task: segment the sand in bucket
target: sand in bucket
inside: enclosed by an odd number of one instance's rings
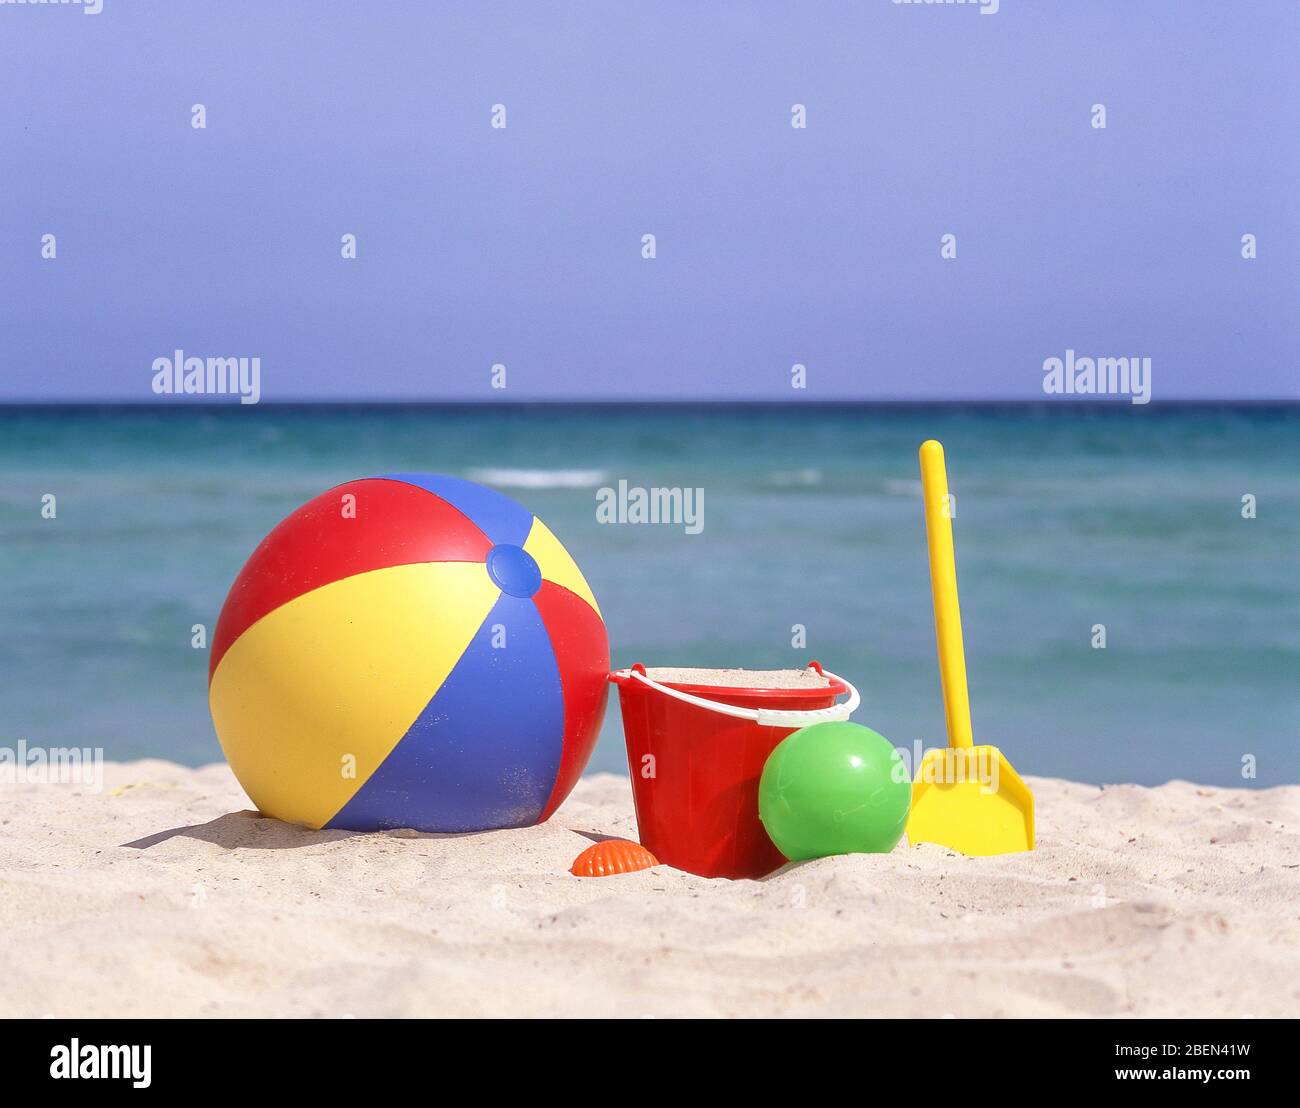
[[[813,664],[803,669],[775,670],[712,669],[638,666],[610,675],[619,691],[640,840],[662,863],[706,877],[754,878],[766,875],[787,862],[769,838],[758,817],[758,782],[769,753],[797,727],[764,725],[751,718],[738,718],[673,698],[666,689],[741,709],[795,712],[831,709],[838,694],[850,691],[854,706],[858,698],[849,685]],[[655,689],[635,676],[633,670],[661,686]]]
[[[650,667],[644,672],[653,679],[664,684],[735,688],[776,689],[829,688],[830,682],[824,674],[811,668],[772,670],[720,669],[665,667]]]

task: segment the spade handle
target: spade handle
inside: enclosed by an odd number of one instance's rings
[[[921,445],[919,452],[922,479],[937,645],[949,746],[956,748],[969,748],[973,742],[957,585],[951,519],[952,513],[942,444],[935,440],[928,440]]]

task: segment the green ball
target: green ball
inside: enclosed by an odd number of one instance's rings
[[[786,737],[767,758],[759,785],[759,815],[769,835],[780,852],[793,861],[847,853],[887,853],[896,846],[905,831],[911,800],[911,786],[903,757],[884,736],[868,728],[849,722],[827,722],[805,727]]]

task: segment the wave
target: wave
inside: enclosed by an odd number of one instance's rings
[[[595,488],[606,480],[606,471],[598,469],[556,469],[494,468],[469,469],[466,475],[469,479],[498,488],[542,489],[559,488]]]
[[[769,486],[780,488],[816,487],[823,483],[823,472],[819,469],[810,467],[797,470],[773,472],[767,475],[766,482]]]

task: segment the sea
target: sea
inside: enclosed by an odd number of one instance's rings
[[[113,761],[157,756],[193,766],[221,759],[206,703],[207,650],[194,628],[212,629],[232,580],[261,537],[303,501],[344,480],[401,471],[454,474],[500,489],[543,518],[583,568],[605,614],[614,665],[795,667],[814,659],[857,684],[864,701],[855,717],[909,752],[945,742],[916,448],[928,437],[944,442],[955,505],[954,530],[975,740],[998,745],[1020,772],[1099,783],[1188,781],[1257,788],[1300,781],[1300,407],[1293,405],[841,405],[301,405],[0,407],[0,745],[99,747]],[[606,510],[623,487],[623,506],[637,490],[677,490],[699,517],[640,522],[636,511]],[[589,772],[627,769],[617,701],[613,698]]]

